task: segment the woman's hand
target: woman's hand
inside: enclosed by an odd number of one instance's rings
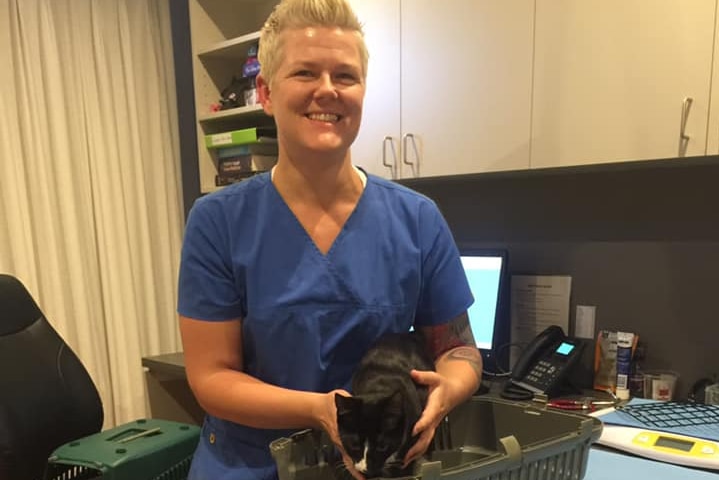
[[[458,346],[443,354],[436,362],[436,371],[425,371],[411,370],[411,376],[416,383],[427,386],[429,391],[427,404],[420,418],[413,429],[413,435],[419,435],[418,439],[405,456],[405,466],[425,453],[433,439],[436,430],[447,414],[459,404],[467,400],[478,387],[481,377],[482,365],[478,350],[474,347]]]
[[[340,448],[342,448],[341,440],[339,434],[337,423],[337,411],[335,401],[335,395],[337,394],[348,397],[351,396],[346,390],[338,389],[322,395],[322,403],[316,414],[318,418],[319,427],[323,429],[328,435],[331,441]]]
[[[473,337],[467,313],[465,312],[445,324],[417,328],[426,340],[428,349],[435,358],[436,371],[422,371],[412,370],[411,375],[415,382],[428,387],[429,393],[427,404],[420,418],[415,425],[412,435],[419,435],[417,442],[410,449],[405,457],[405,466],[425,453],[433,439],[436,429],[450,411],[459,404],[469,398],[479,387],[482,374],[482,360]]]
[[[324,403],[320,413],[319,421],[322,428],[328,435],[333,443],[335,444],[342,456],[343,462],[349,473],[356,479],[361,480],[365,480],[363,475],[356,470],[352,460],[345,450],[341,441],[337,424],[337,413],[335,401],[335,395],[351,396],[347,391],[340,389],[334,390],[323,396]]]
[[[428,400],[422,415],[415,425],[412,434],[420,436],[407,453],[404,460],[405,467],[425,453],[429,447],[434,437],[437,428],[453,406],[451,400],[451,393],[452,387],[448,379],[436,372],[412,370],[410,374],[416,383],[427,386],[429,390]]]

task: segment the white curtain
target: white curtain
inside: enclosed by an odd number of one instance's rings
[[[173,67],[168,0],[0,0],[0,272],[14,274],[28,287],[46,316],[84,363],[100,391],[105,411],[105,428],[147,415],[141,356],[180,350],[175,310],[176,276],[183,224]]]

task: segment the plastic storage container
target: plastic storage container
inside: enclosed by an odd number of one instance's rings
[[[493,398],[475,397],[455,409],[437,431],[434,442],[434,450],[428,461],[419,465],[415,476],[402,478],[420,478],[424,480],[525,480],[541,479],[562,480],[578,480],[584,477],[590,445],[601,436],[602,426],[601,420],[579,414],[537,407],[526,403],[519,403]],[[305,429],[289,438],[280,438],[271,443],[270,448],[277,465],[280,480],[332,480],[344,477],[331,459],[333,450],[327,438]]]
[[[44,480],[88,480],[92,479],[113,480],[186,480],[192,456],[199,441],[200,430],[199,426],[158,419],[143,419],[70,442],[56,449],[49,458]]]

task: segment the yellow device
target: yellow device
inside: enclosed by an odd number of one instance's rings
[[[608,424],[604,424],[602,433],[597,443],[628,452],[640,456],[670,463],[712,470],[719,470],[719,443],[699,438],[639,428]]]

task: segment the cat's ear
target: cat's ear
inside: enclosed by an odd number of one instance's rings
[[[388,398],[385,407],[385,411],[391,413],[398,415],[402,414],[405,407],[404,404],[404,397],[401,392],[397,390]]]
[[[403,425],[404,423],[405,414],[404,409],[404,401],[402,393],[400,391],[396,391],[389,397],[386,400],[383,407],[382,423],[385,430],[392,431]]]
[[[337,415],[343,415],[348,413],[354,411],[361,402],[360,400],[356,398],[335,393],[335,404],[337,411]]]

